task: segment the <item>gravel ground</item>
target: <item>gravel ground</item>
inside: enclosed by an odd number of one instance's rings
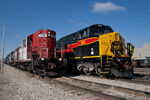
[[[141,92],[128,89],[121,88],[110,85],[103,84],[92,82],[81,80],[76,79],[72,78],[64,77],[64,78],[63,80],[63,76],[62,78],[57,78],[57,80],[68,84],[72,84],[71,85],[83,88],[90,90],[92,90],[92,94],[93,93],[97,92],[99,96],[104,97],[105,94],[108,97],[105,99],[109,100],[112,99],[110,100],[114,99],[115,100],[121,98],[128,100],[149,100],[150,96],[150,95],[144,92]],[[112,97],[109,96],[112,95]],[[115,98],[118,97],[120,98]],[[109,97],[111,98],[108,98]]]
[[[19,70],[19,69],[14,68],[7,65],[5,65],[4,68],[4,72],[2,73],[0,73],[0,100],[102,100],[103,95],[98,94],[98,96],[88,91],[83,91],[79,89],[81,88],[76,89],[76,88],[72,86],[72,87],[67,85],[67,86],[56,82],[55,79],[51,79],[47,78],[43,80],[43,79],[38,77],[38,76],[33,77],[29,72]],[[96,78],[88,76],[73,76],[75,77],[70,77],[72,78],[84,80],[88,81],[92,81],[96,83],[99,83],[111,85],[128,88],[145,91],[148,92],[150,91],[150,85],[137,84],[126,82],[119,81],[113,80]],[[104,93],[106,92],[106,94],[113,93],[112,89],[107,89]],[[130,100],[134,99],[133,95],[126,94],[127,95],[129,96],[128,99],[130,98]],[[115,93],[119,95],[126,95],[124,94],[122,94],[117,90]],[[101,87],[97,87],[97,88],[94,85],[95,90],[97,89]],[[143,98],[142,96],[142,99],[147,100],[149,100],[147,98]],[[89,87],[92,87],[92,85],[89,85]],[[63,78],[59,78],[62,80],[63,80]],[[140,100],[140,98],[138,98],[139,100]],[[86,88],[86,83],[85,86]],[[120,96],[123,97],[125,96]]]
[[[139,84],[128,82],[116,80],[104,79],[99,78],[95,77],[85,76],[72,76],[71,78],[83,80],[92,82],[104,84],[116,86],[120,87],[127,88],[131,89],[136,90],[147,92],[150,92],[150,83],[149,85]]]
[[[37,77],[33,77],[32,75],[27,72],[23,71],[21,71],[18,69],[11,67],[7,65],[5,65],[4,68],[4,72],[0,74],[0,100],[98,100],[101,98],[96,97],[93,95],[86,93],[82,93],[81,91],[77,91],[65,88],[63,85],[57,84],[53,82],[44,82],[41,78]]]

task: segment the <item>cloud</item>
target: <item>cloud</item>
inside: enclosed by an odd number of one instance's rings
[[[123,11],[127,9],[125,7],[114,4],[111,2],[97,2],[95,3],[94,3],[92,12],[97,13],[107,13],[111,11]]]

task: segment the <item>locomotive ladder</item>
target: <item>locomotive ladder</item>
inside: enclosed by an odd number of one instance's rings
[[[113,58],[112,56],[108,56],[104,59],[106,62],[105,61],[103,67],[102,65],[102,70],[104,70],[100,73],[105,74],[109,74],[110,73],[111,61]],[[103,63],[102,61],[100,62]],[[102,59],[103,60],[103,56]]]

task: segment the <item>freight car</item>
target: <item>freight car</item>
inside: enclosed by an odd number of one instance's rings
[[[28,70],[34,73],[42,75],[45,74],[58,74],[55,72],[62,70],[60,69],[61,61],[60,63],[56,57],[56,33],[54,31],[50,30],[40,30],[36,32],[35,33],[30,35],[26,38],[25,38],[23,42],[17,49],[13,51],[6,57],[5,62],[10,65],[23,69]],[[55,67],[58,66],[60,66],[59,67]]]
[[[125,46],[125,41],[123,37],[118,33],[113,31],[110,26],[105,26],[101,24],[96,24],[74,33],[70,35],[64,37],[57,41],[57,47],[58,51],[57,52],[60,56],[60,58],[67,59],[67,61],[68,65],[73,66],[71,65],[76,65],[75,68],[81,72],[83,72],[88,75],[93,73],[99,75],[111,76],[120,77],[132,77],[133,75],[133,68],[131,60],[131,57],[133,53],[133,51],[132,51],[134,47],[129,42],[127,48]],[[125,54],[125,50],[127,49],[127,54]],[[77,64],[72,64],[72,62],[74,62]]]

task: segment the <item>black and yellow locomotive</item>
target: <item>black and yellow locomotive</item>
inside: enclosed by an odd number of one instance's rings
[[[64,37],[57,41],[57,51],[59,48],[59,52],[61,56],[61,58],[66,59],[67,59],[68,63],[68,65],[73,65],[72,62],[75,62],[76,68],[78,70],[81,72],[83,72],[86,74],[93,74],[109,76],[122,77],[132,77],[133,75],[133,68],[131,59],[133,51],[131,49],[135,48],[133,47],[129,42],[127,47],[125,47],[125,40],[119,33],[115,32],[111,29],[111,27],[100,24],[96,24],[79,31]]]

